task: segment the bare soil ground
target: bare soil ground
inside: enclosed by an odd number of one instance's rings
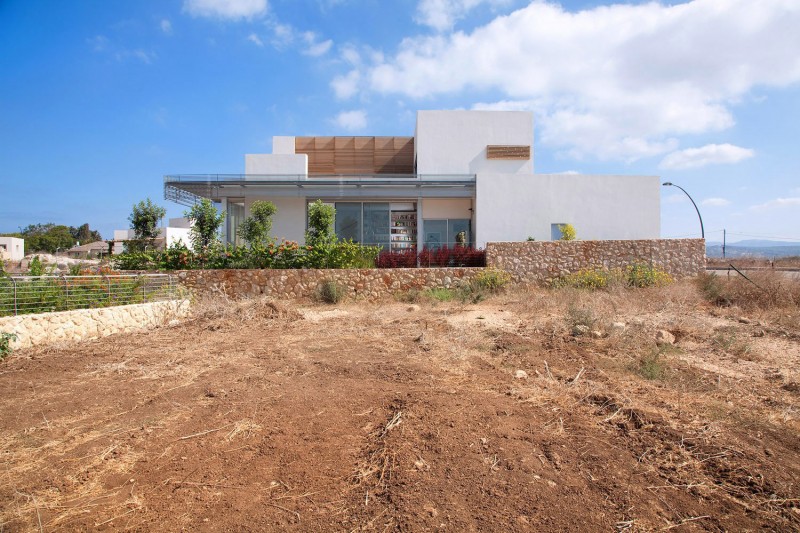
[[[194,319],[179,325],[60,347],[17,351],[0,366],[0,447],[0,531],[113,530],[158,531],[651,531],[800,530],[800,318],[794,310],[762,314],[705,305],[689,283],[663,288],[589,293],[571,290],[516,290],[476,304],[438,302],[324,305],[262,301],[207,304]],[[654,340],[659,329],[672,333],[676,345],[658,348]],[[572,326],[585,323],[590,330],[575,337]]]

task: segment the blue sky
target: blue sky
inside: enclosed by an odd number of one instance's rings
[[[77,225],[87,221],[109,239],[114,228],[125,228],[132,204],[148,196],[168,208],[168,216],[180,216],[185,208],[163,201],[162,178],[165,173],[243,173],[245,153],[269,153],[272,135],[412,135],[416,109],[526,109],[535,112],[535,171],[658,175],[687,189],[699,204],[709,240],[719,240],[725,227],[731,241],[754,237],[800,239],[800,19],[798,0],[696,0],[689,2],[643,2],[480,0],[156,0],[119,1],[1,0],[0,7],[0,180],[2,192],[0,233],[40,221]],[[662,189],[662,237],[700,235],[694,209],[678,189]]]

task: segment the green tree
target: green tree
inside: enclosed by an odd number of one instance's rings
[[[89,223],[85,223],[77,228],[73,227],[70,227],[70,233],[76,241],[83,245],[102,240],[102,237],[99,232],[91,229]]]
[[[306,233],[306,244],[315,247],[330,245],[334,244],[337,240],[334,230],[335,208],[328,204],[324,204],[320,199],[309,205],[308,212],[309,219],[308,222],[309,229]]]
[[[561,237],[560,240],[569,241],[575,240],[577,236],[576,234],[576,230],[573,225],[569,224],[562,224],[558,226],[561,233]]]
[[[130,227],[134,232],[134,236],[135,242],[125,244],[129,250],[138,250],[143,249],[148,246],[152,247],[159,234],[159,230],[158,226],[159,222],[166,214],[166,209],[153,203],[148,197],[146,200],[133,205],[132,212],[128,219],[130,223]]]
[[[193,247],[196,252],[205,251],[212,244],[219,241],[219,230],[223,223],[225,218],[225,213],[220,213],[209,199],[204,198],[201,202],[193,205],[189,210],[185,212],[185,216],[193,223],[190,232],[190,237]]]
[[[272,222],[271,217],[277,212],[277,208],[272,202],[266,201],[254,201],[251,206],[251,216],[247,217],[239,226],[239,230],[243,238],[251,247],[258,244],[267,245],[271,239],[269,235],[272,228]]]
[[[65,250],[71,248],[76,242],[70,231],[70,227],[63,225],[56,225],[52,223],[47,223],[43,224],[33,224],[21,229],[20,235],[25,241],[25,253],[34,252],[41,252],[54,253],[59,250]]]

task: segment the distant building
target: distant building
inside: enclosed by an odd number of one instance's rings
[[[0,259],[16,261],[24,259],[24,239],[12,237],[0,237]]]
[[[155,249],[162,249],[177,244],[182,244],[187,247],[191,247],[191,242],[189,236],[191,222],[185,217],[169,219],[168,226],[159,228],[159,235],[155,242]],[[112,254],[116,255],[124,252],[124,245],[126,241],[135,240],[135,235],[133,229],[123,229],[119,230],[114,230],[114,238],[112,250]]]
[[[66,255],[69,257],[79,259],[88,259],[101,258],[109,254],[109,243],[105,241],[97,241],[83,245],[78,245],[71,248],[66,251]]]

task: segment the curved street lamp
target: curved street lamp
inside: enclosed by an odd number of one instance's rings
[[[703,221],[699,210],[696,204],[692,198],[686,190],[679,186],[671,182],[667,181],[662,184],[664,186],[673,186],[678,188],[685,193],[692,203],[697,213],[700,222],[701,230],[701,238],[705,239],[704,234],[704,230]]]

